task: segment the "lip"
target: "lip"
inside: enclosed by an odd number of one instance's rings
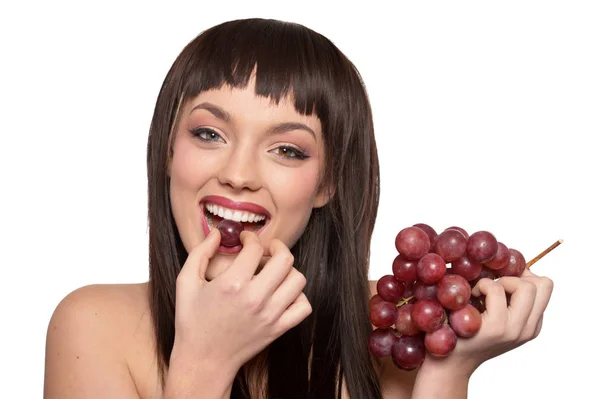
[[[259,214],[267,215],[267,223],[259,229],[256,233],[259,236],[268,224],[268,220],[270,219],[270,213],[264,208],[256,204],[245,202],[236,202],[223,197],[211,195],[213,196],[207,196],[202,199],[200,203],[201,211],[201,221],[202,227],[205,237],[211,232],[204,212],[204,204],[208,202],[231,209],[247,211]],[[226,254],[233,254],[238,253],[242,248],[241,244],[235,247],[227,247],[220,245],[218,251],[219,253]]]
[[[224,197],[213,195],[202,197],[201,203],[212,203],[227,208],[236,210],[252,212],[252,213],[266,215],[267,218],[270,219],[271,215],[265,208],[259,205],[253,203],[247,202],[240,202],[234,201]]]

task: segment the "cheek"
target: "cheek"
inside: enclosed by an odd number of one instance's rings
[[[190,217],[200,212],[198,207],[196,206],[199,189],[204,182],[207,176],[207,169],[201,167],[198,156],[188,147],[181,145],[175,147],[174,155],[170,167],[170,197],[171,209],[178,230],[183,243],[185,247],[188,251],[199,243],[197,240],[200,233],[198,228],[198,224],[194,217]]]
[[[272,179],[272,184],[276,186],[276,190],[271,191],[277,193],[277,197],[280,207],[284,207],[288,210],[293,209],[297,209],[304,212],[307,209],[312,209],[313,203],[316,193],[318,178],[318,168],[309,168],[299,169],[296,171],[279,176],[274,175]]]

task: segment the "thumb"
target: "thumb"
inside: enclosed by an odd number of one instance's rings
[[[197,285],[198,280],[205,281],[206,272],[210,258],[212,258],[217,251],[219,247],[221,239],[219,229],[213,228],[206,238],[198,245],[191,250],[179,274],[178,279],[192,284]]]

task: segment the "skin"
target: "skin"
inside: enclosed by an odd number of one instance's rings
[[[312,208],[326,205],[328,197],[319,189],[319,172],[323,166],[321,127],[317,118],[298,115],[289,100],[274,106],[265,98],[255,97],[252,84],[245,90],[221,89],[203,93],[184,105],[173,146],[173,158],[170,165],[172,209],[183,243],[190,254],[177,280],[176,336],[165,392],[160,389],[154,351],[154,338],[147,295],[149,284],[97,285],[83,287],[67,295],[56,308],[48,327],[44,398],[80,397],[85,398],[135,398],[186,397],[202,390],[204,397],[227,398],[232,375],[250,358],[288,329],[301,322],[312,310],[302,291],[306,280],[292,265],[293,261],[289,249],[301,236]],[[486,295],[486,310],[480,332],[471,339],[460,341],[451,355],[444,359],[427,358],[419,371],[405,372],[397,369],[389,360],[383,359],[378,367],[384,398],[466,398],[469,378],[479,365],[536,337],[541,330],[542,316],[552,293],[552,281],[526,271],[522,278],[507,277],[494,281],[482,278],[472,293]],[[243,250],[235,256],[218,253],[219,232],[205,237],[200,224],[200,199],[209,193],[259,204],[271,213],[271,220],[260,237],[248,232],[242,234]],[[300,129],[279,133],[269,133],[270,127],[283,122],[303,123],[315,134]],[[191,110],[197,105],[209,102],[225,110],[232,116],[228,122],[206,109]],[[189,131],[200,127],[210,127],[222,140],[211,133],[212,142],[200,140]],[[302,149],[311,156],[307,160],[289,159],[283,145]],[[511,293],[511,303],[507,305],[505,292]],[[371,293],[376,294],[375,282],[371,282]],[[198,330],[206,333],[198,340]]]

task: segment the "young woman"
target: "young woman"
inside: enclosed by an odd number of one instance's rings
[[[466,398],[469,377],[480,364],[535,337],[540,332],[542,316],[553,289],[551,280],[525,272],[522,278],[482,279],[473,290],[486,295],[487,309],[480,332],[471,339],[461,340],[451,355],[441,360],[428,357],[418,371],[407,372],[371,356],[366,343],[371,328],[367,302],[376,289],[368,281],[369,247],[379,200],[379,170],[370,106],[361,78],[351,62],[326,38],[298,24],[270,20],[252,19],[226,22],[204,32],[185,47],[172,66],[159,93],[151,125],[147,151],[150,247],[150,282],[137,285],[96,285],[83,287],[69,294],[57,307],[48,327],[45,384],[45,398],[114,398]],[[241,246],[221,246],[221,235],[215,227],[222,218],[242,221]],[[512,295],[508,306],[505,292]]]

